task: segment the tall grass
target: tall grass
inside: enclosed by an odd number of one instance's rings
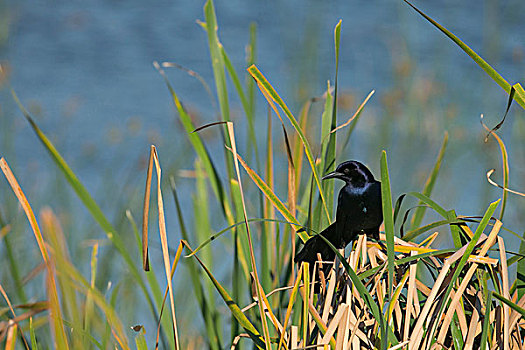
[[[143,208],[142,239],[131,211],[126,214],[135,241],[113,225],[60,153],[13,93],[14,99],[54,163],[104,233],[125,269],[113,290],[97,284],[100,269],[99,242],[93,243],[89,277],[83,275],[68,251],[59,218],[49,208],[41,210],[39,226],[33,208],[4,157],[0,166],[27,218],[44,261],[29,278],[34,279],[43,270],[45,285],[45,300],[37,300],[26,290],[17,268],[24,262],[16,260],[9,246],[10,218],[0,218],[0,228],[16,288],[8,294],[0,283],[2,295],[8,307],[1,310],[0,336],[7,349],[18,347],[47,348],[131,348],[134,341],[137,349],[203,347],[196,336],[181,332],[180,310],[186,306],[174,291],[182,287],[186,296],[196,300],[199,310],[192,315],[201,318],[204,326],[199,335],[210,349],[235,348],[286,349],[309,348],[352,348],[407,349],[523,347],[525,310],[524,283],[524,237],[519,252],[510,259],[501,235],[508,182],[503,183],[502,199],[488,204],[484,214],[457,215],[454,210],[444,208],[431,198],[449,142],[455,141],[446,133],[434,165],[427,172],[427,180],[421,192],[410,192],[393,201],[389,170],[397,166],[387,162],[387,151],[381,151],[381,172],[384,224],[380,238],[386,241],[387,253],[361,235],[347,255],[333,248],[337,256],[328,275],[324,276],[317,262],[312,276],[308,264],[297,266],[292,263],[297,246],[332,222],[335,184],[321,182],[322,175],[334,168],[355,128],[373,93],[369,94],[347,122],[338,122],[338,79],[341,21],[334,27],[335,79],[322,97],[306,101],[297,118],[266,75],[257,66],[255,55],[255,26],[251,30],[246,71],[239,75],[220,40],[213,2],[208,0],[204,7],[205,22],[199,23],[207,35],[221,119],[205,126],[195,125],[163,69],[170,65],[154,64],[167,86],[180,121],[193,148],[196,185],[193,201],[193,231],[187,224],[187,207],[182,209],[175,177],[169,179],[181,235],[175,255],[170,253],[164,208],[167,197],[161,185],[161,150],[150,149]],[[409,3],[413,8],[461,48],[520,105],[525,108],[525,94],[520,84],[509,85],[491,66],[453,34]],[[145,329],[143,324],[128,324],[116,304],[127,293],[126,288],[135,288],[141,297],[134,302],[146,305],[150,315],[141,315],[143,320],[152,318],[158,329]],[[150,203],[153,168],[156,175],[156,213],[166,283],[159,282],[154,271],[162,269],[150,259],[149,245],[157,240],[150,236]],[[232,82],[246,117],[248,142],[244,148],[237,144],[230,111],[228,79]],[[200,133],[204,128],[219,128],[224,141],[224,167],[218,167]],[[306,127],[313,119],[311,104],[320,99],[323,103],[318,138],[310,137]],[[268,106],[267,130],[256,130],[256,93]],[[286,167],[277,166],[274,159],[279,151],[272,134],[274,121],[280,123]],[[227,228],[213,233],[211,196],[217,204]],[[181,263],[186,266],[190,281],[179,287],[171,282]],[[503,140],[493,130],[502,154],[504,180],[508,179],[509,161]],[[449,233],[455,248],[437,249],[431,245]],[[219,257],[214,253],[219,237],[228,244],[227,252]],[[231,280],[223,279],[217,271],[220,264],[233,272]],[[276,189],[276,177],[286,179],[286,196]],[[518,263],[518,279],[508,275],[508,267]],[[424,223],[425,214],[432,210],[440,219]],[[408,196],[418,203],[413,211],[404,205]],[[321,284],[320,293],[314,293],[313,283]],[[501,213],[498,219],[493,217],[498,205]],[[265,140],[265,150],[257,146]],[[169,297],[169,313],[165,308]],[[259,217],[249,217],[255,211]],[[12,304],[13,299],[24,303]]]

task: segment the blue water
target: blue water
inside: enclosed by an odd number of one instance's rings
[[[338,20],[343,19],[339,78],[340,90],[352,98],[351,108],[341,110],[340,119],[346,119],[371,89],[376,90],[346,152],[340,159],[357,158],[369,164],[375,174],[379,175],[379,151],[387,148],[394,195],[420,188],[437,154],[444,131],[450,131],[449,151],[452,158],[445,160],[434,198],[443,205],[465,215],[480,215],[490,202],[500,196],[500,191],[488,186],[484,172],[493,167],[499,169],[494,178],[501,183],[500,159],[494,142],[485,146],[478,116],[484,112],[488,125],[496,125],[505,109],[507,96],[474,62],[448,39],[401,1],[365,1],[325,2],[311,1],[216,1],[220,38],[240,75],[243,71],[250,22],[257,23],[257,65],[296,113],[306,98],[323,94],[327,80],[334,80],[333,29]],[[140,201],[145,171],[144,167],[150,144],[156,143],[166,174],[193,168],[194,156],[181,126],[177,123],[173,105],[162,79],[152,66],[153,61],[171,61],[197,71],[213,89],[213,78],[205,33],[195,20],[203,20],[202,1],[93,1],[9,1],[3,5],[2,21],[9,20],[7,40],[0,49],[0,59],[10,70],[10,84],[102,207],[113,218],[123,217],[118,210],[127,199],[136,218],[140,217]],[[511,83],[525,81],[525,3],[521,1],[425,1],[415,4],[456,34],[490,62]],[[105,237],[69,189],[59,187],[63,182],[48,157],[4,88],[1,92],[0,154],[6,157],[36,208],[49,204],[59,213],[72,209],[77,215],[69,227],[87,227],[88,239]],[[199,81],[179,70],[168,69],[168,76],[187,108],[195,114],[197,125],[219,119],[212,103]],[[523,110],[514,106],[501,132],[510,153],[511,187],[524,190],[525,126]],[[525,221],[522,214],[525,207],[522,197],[510,196],[506,225],[521,234]],[[246,127],[240,104],[231,87],[232,113],[240,143],[244,145]],[[191,208],[192,179],[179,178],[183,207]],[[220,165],[222,142],[215,132],[207,131],[204,135]],[[178,239],[172,203],[166,200],[171,245]],[[265,106],[258,92],[257,126],[266,126]],[[84,256],[90,253],[82,244],[86,237],[72,237],[72,249]],[[389,109],[385,99],[401,92],[395,108]],[[225,225],[219,220],[213,228],[220,231]],[[407,76],[399,72],[401,67],[410,67]],[[386,120],[391,129],[380,131]],[[512,236],[504,237],[513,243],[520,243]],[[282,142],[276,128],[276,142]],[[263,147],[264,135],[258,142]]]

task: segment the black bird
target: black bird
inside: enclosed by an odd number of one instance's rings
[[[322,180],[336,178],[345,181],[345,186],[339,191],[336,215],[336,221],[320,233],[338,249],[344,248],[348,244],[356,239],[359,234],[365,234],[379,242],[379,228],[383,220],[381,196],[381,183],[375,180],[369,169],[358,161],[346,161],[337,166],[336,170],[324,176]],[[315,235],[307,241],[301,251],[295,256],[294,261],[298,263],[305,261],[309,262],[312,268],[317,259],[317,254],[320,253],[323,261],[330,261],[335,258],[335,254],[321,237]],[[329,269],[325,269],[326,274]]]

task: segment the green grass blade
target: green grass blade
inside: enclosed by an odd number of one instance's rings
[[[391,296],[393,287],[394,265],[395,256],[394,249],[394,227],[392,203],[390,183],[387,161],[386,151],[383,150],[381,157],[381,184],[382,206],[386,239],[387,244],[388,266],[388,295]]]
[[[319,190],[323,206],[329,223],[331,223],[330,214],[328,210],[319,175],[316,169],[315,160],[312,153],[311,148],[305,135],[297,121],[285,103],[268,81],[257,68],[254,64],[247,69],[257,82],[260,89],[264,91],[264,95],[272,106],[274,101],[281,107],[297,132],[303,144],[305,152],[307,157],[317,186]]]
[[[410,192],[406,194],[414,197],[418,199],[423,203],[429,206],[444,218],[447,218],[448,216],[447,210],[446,210],[427,196],[423,194],[416,192]]]
[[[517,285],[516,283],[518,294],[518,301],[525,293],[525,259],[521,259],[518,263],[517,268]],[[520,254],[525,257],[525,230],[523,234],[523,239],[520,244],[519,250],[519,254]]]
[[[201,276],[194,261],[192,260],[187,260],[187,264],[195,298],[199,307],[204,321],[209,347],[214,350],[222,348],[221,335],[217,322],[219,323],[216,311],[209,307],[209,303],[205,295]],[[177,216],[182,237],[186,241],[190,238],[183,218],[182,211],[178,197],[174,178],[170,176],[170,184],[175,204]]]
[[[486,296],[485,305],[485,312],[480,343],[480,350],[486,350],[489,330],[490,316],[492,300],[492,293],[493,292],[489,291]]]
[[[448,132],[445,132],[444,139],[434,166],[427,179],[424,187],[421,193],[428,197],[430,197],[431,194],[440,169],[447,145],[448,141]],[[414,229],[420,226],[426,211],[427,207],[420,205],[424,204],[420,201],[415,211],[411,221],[411,229]]]
[[[223,299],[233,315],[239,323],[245,330],[253,341],[256,346],[260,349],[265,349],[265,344],[264,340],[258,331],[244,314],[241,310],[237,304],[230,296],[226,290],[215,278],[211,272],[203,263],[198,257],[197,255],[192,255],[199,263],[206,273]],[[192,252],[193,252],[191,248],[187,242],[183,241],[183,244]]]
[[[31,347],[33,350],[37,350],[39,349],[38,344],[36,340],[35,331],[33,325],[33,319],[34,318],[30,317],[29,322],[30,337],[31,343]]]
[[[510,300],[499,294],[495,292],[492,292],[492,294],[495,298],[500,300],[501,301],[506,304],[515,311],[519,313],[525,318],[525,309],[519,306]]]
[[[230,121],[230,115],[227,86],[226,83],[225,66],[224,59],[221,51],[222,45],[220,42],[218,35],[218,27],[214,5],[212,0],[207,0],[204,6],[204,14],[206,23],[204,26],[207,32],[210,55],[215,80],[216,90],[218,98],[222,121]],[[225,150],[225,159],[228,178],[234,178],[232,159],[227,155]],[[226,131],[224,130],[223,134],[225,143],[228,147],[232,147]]]
[[[404,0],[411,7],[428,21],[432,24],[448,37],[455,43],[468,55],[499,85],[509,94],[511,90],[511,86],[503,77],[472,49],[444,27],[431,18],[416,7],[408,1]],[[516,93],[514,98],[525,110],[525,94]],[[521,89],[523,92],[523,88],[518,84],[517,84]]]

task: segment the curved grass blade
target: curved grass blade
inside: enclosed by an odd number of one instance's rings
[[[404,0],[406,3],[448,37],[455,43],[468,55],[499,85],[508,93],[510,94],[512,86],[493,68],[474,51],[457,37],[445,28],[420,10],[408,1]],[[516,93],[514,98],[525,110],[525,93],[520,93],[523,89],[520,84],[515,84]]]
[[[442,145],[440,149],[439,153],[433,168],[428,177],[426,181],[423,189],[421,193],[428,197],[430,197],[438,175],[448,142],[448,132],[445,132]],[[422,201],[420,201],[417,208],[414,213],[411,222],[411,229],[414,229],[420,226],[426,211],[427,207],[422,205]]]
[[[499,128],[504,121],[510,107],[512,101],[509,97],[509,101],[507,109],[502,121],[494,128],[489,130],[487,126],[483,122],[483,115],[480,116],[482,126],[490,133],[485,137],[485,142],[487,142],[490,135],[493,135],[498,143],[500,150],[502,158],[503,182],[503,186],[502,203],[500,211],[499,220],[501,221],[503,217],[505,210],[508,195],[508,191],[504,189],[509,187],[509,169],[508,154],[503,140],[499,137],[495,131]],[[513,87],[512,92],[515,91]],[[490,178],[490,176],[487,177]]]
[[[282,99],[261,72],[257,68],[254,64],[248,68],[249,72],[256,81],[258,86],[264,94],[270,104],[273,105],[273,101],[277,103],[285,113],[297,132],[302,142],[316,183],[319,190],[324,209],[329,223],[331,223],[330,214],[327,207],[325,198],[319,176],[316,169],[315,162],[309,143],[299,124]]]

